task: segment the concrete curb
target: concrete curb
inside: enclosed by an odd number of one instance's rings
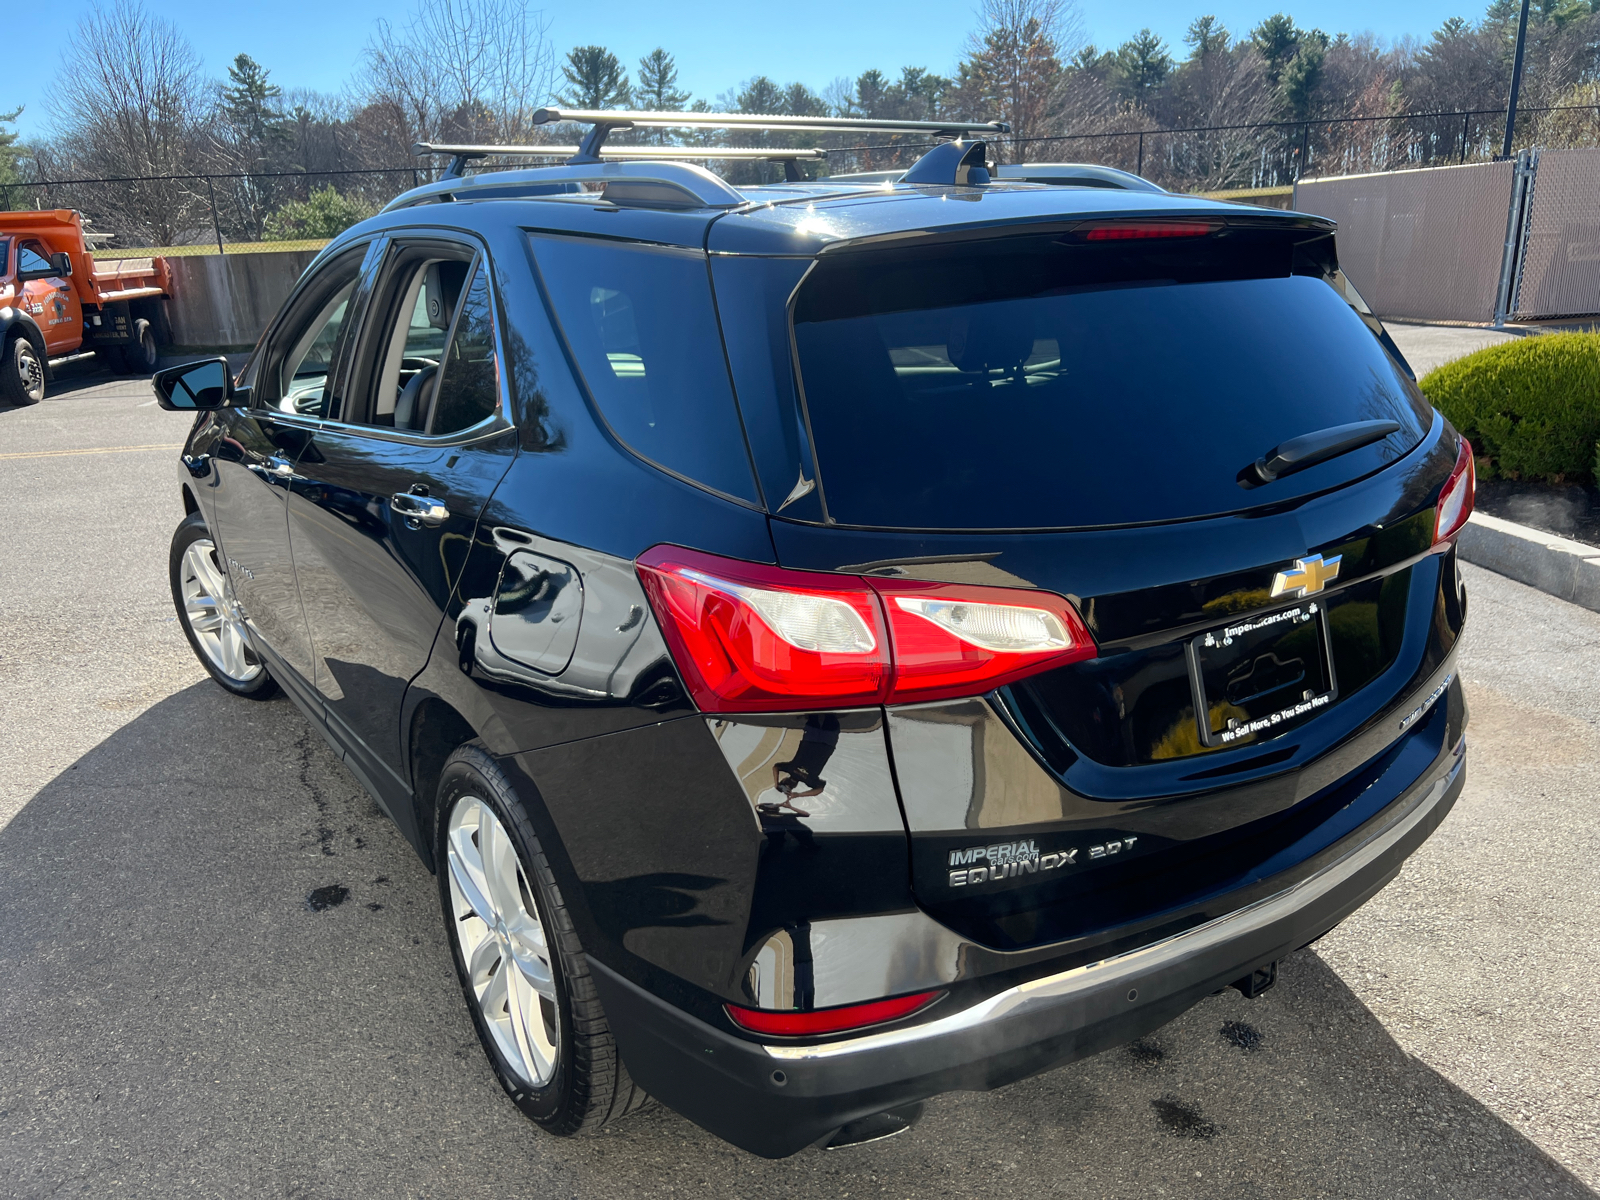
[[[1600,549],[1475,511],[1458,538],[1458,551],[1464,560],[1529,585],[1554,596],[1595,611],[1600,611]]]

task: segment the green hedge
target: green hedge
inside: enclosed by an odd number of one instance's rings
[[[1600,333],[1561,333],[1526,336],[1490,347],[1435,369],[1419,382],[1424,393],[1474,446],[1481,475],[1558,482],[1594,482],[1600,472]]]

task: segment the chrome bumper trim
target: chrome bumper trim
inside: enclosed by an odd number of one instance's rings
[[[764,1044],[763,1049],[775,1062],[817,1063],[884,1049],[914,1046],[1009,1019],[1026,1016],[1082,994],[1112,989],[1267,927],[1314,903],[1381,857],[1422,822],[1446,794],[1464,766],[1465,738],[1453,749],[1454,762],[1446,774],[1405,801],[1403,811],[1354,850],[1316,874],[1283,891],[1197,927],[1130,952],[1012,987],[965,1009],[933,1021],[826,1044],[796,1046]]]

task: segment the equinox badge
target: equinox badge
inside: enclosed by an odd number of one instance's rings
[[[1275,598],[1292,592],[1298,599],[1323,591],[1326,584],[1338,577],[1342,556],[1335,556],[1326,560],[1319,554],[1307,558],[1297,559],[1292,570],[1278,572],[1271,587],[1271,596]]]

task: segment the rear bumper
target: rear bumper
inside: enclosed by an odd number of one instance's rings
[[[1465,783],[1464,740],[1369,823],[1359,844],[1323,870],[1272,896],[1178,935],[1102,961],[1013,986],[955,1011],[916,1024],[818,1045],[763,1044],[735,1038],[669,1005],[591,958],[590,968],[631,1075],[651,1094],[728,1142],[765,1157],[786,1157],[849,1122],[949,1090],[987,1090],[1132,1040],[1173,1019],[1208,994],[1302,947],[1338,923],[1384,886],[1445,817]]]

